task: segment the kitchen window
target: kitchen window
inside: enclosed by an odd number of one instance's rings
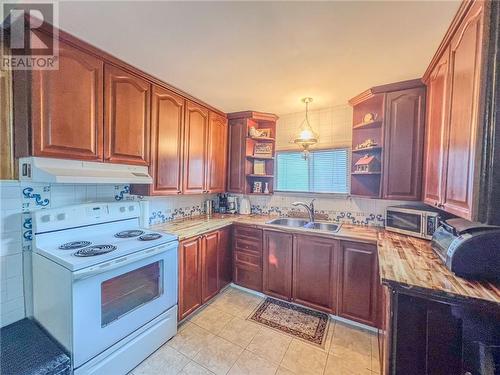
[[[276,166],[277,170],[276,187],[276,191],[293,192],[328,193],[345,194],[349,193],[349,180],[348,175],[349,167],[349,149],[345,148],[338,148],[334,149],[311,151],[307,160],[304,159],[302,152],[276,152]]]

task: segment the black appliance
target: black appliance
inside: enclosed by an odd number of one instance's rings
[[[431,246],[448,268],[458,276],[470,279],[481,280],[500,280],[500,227],[487,225],[475,222],[471,222],[464,219],[457,218],[447,220],[442,222],[440,227],[436,230],[432,238]]]

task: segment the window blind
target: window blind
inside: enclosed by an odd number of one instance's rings
[[[277,177],[276,190],[285,191],[329,193],[348,193],[348,175],[349,153],[347,148],[333,149],[314,151],[310,153],[308,160],[303,160],[301,152],[277,152]]]

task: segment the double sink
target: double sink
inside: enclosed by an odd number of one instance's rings
[[[325,222],[311,222],[307,220],[294,218],[278,218],[270,221],[265,224],[282,226],[292,228],[297,228],[314,231],[324,231],[332,233],[338,232],[341,226],[340,224],[337,224]]]

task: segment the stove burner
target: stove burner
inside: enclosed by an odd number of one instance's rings
[[[74,242],[69,242],[59,246],[59,249],[64,250],[73,250],[85,247],[91,245],[91,242],[87,241],[72,241]]]
[[[142,235],[139,238],[139,240],[144,241],[149,241],[158,239],[162,237],[162,235],[158,233],[150,233]]]
[[[116,233],[114,236],[118,238],[130,238],[139,236],[145,233],[143,232],[145,231],[137,230],[126,230]]]
[[[81,249],[74,253],[75,256],[82,257],[86,257],[95,256],[107,253],[116,250],[117,248],[116,246],[112,245],[104,244],[106,245],[95,245]]]

